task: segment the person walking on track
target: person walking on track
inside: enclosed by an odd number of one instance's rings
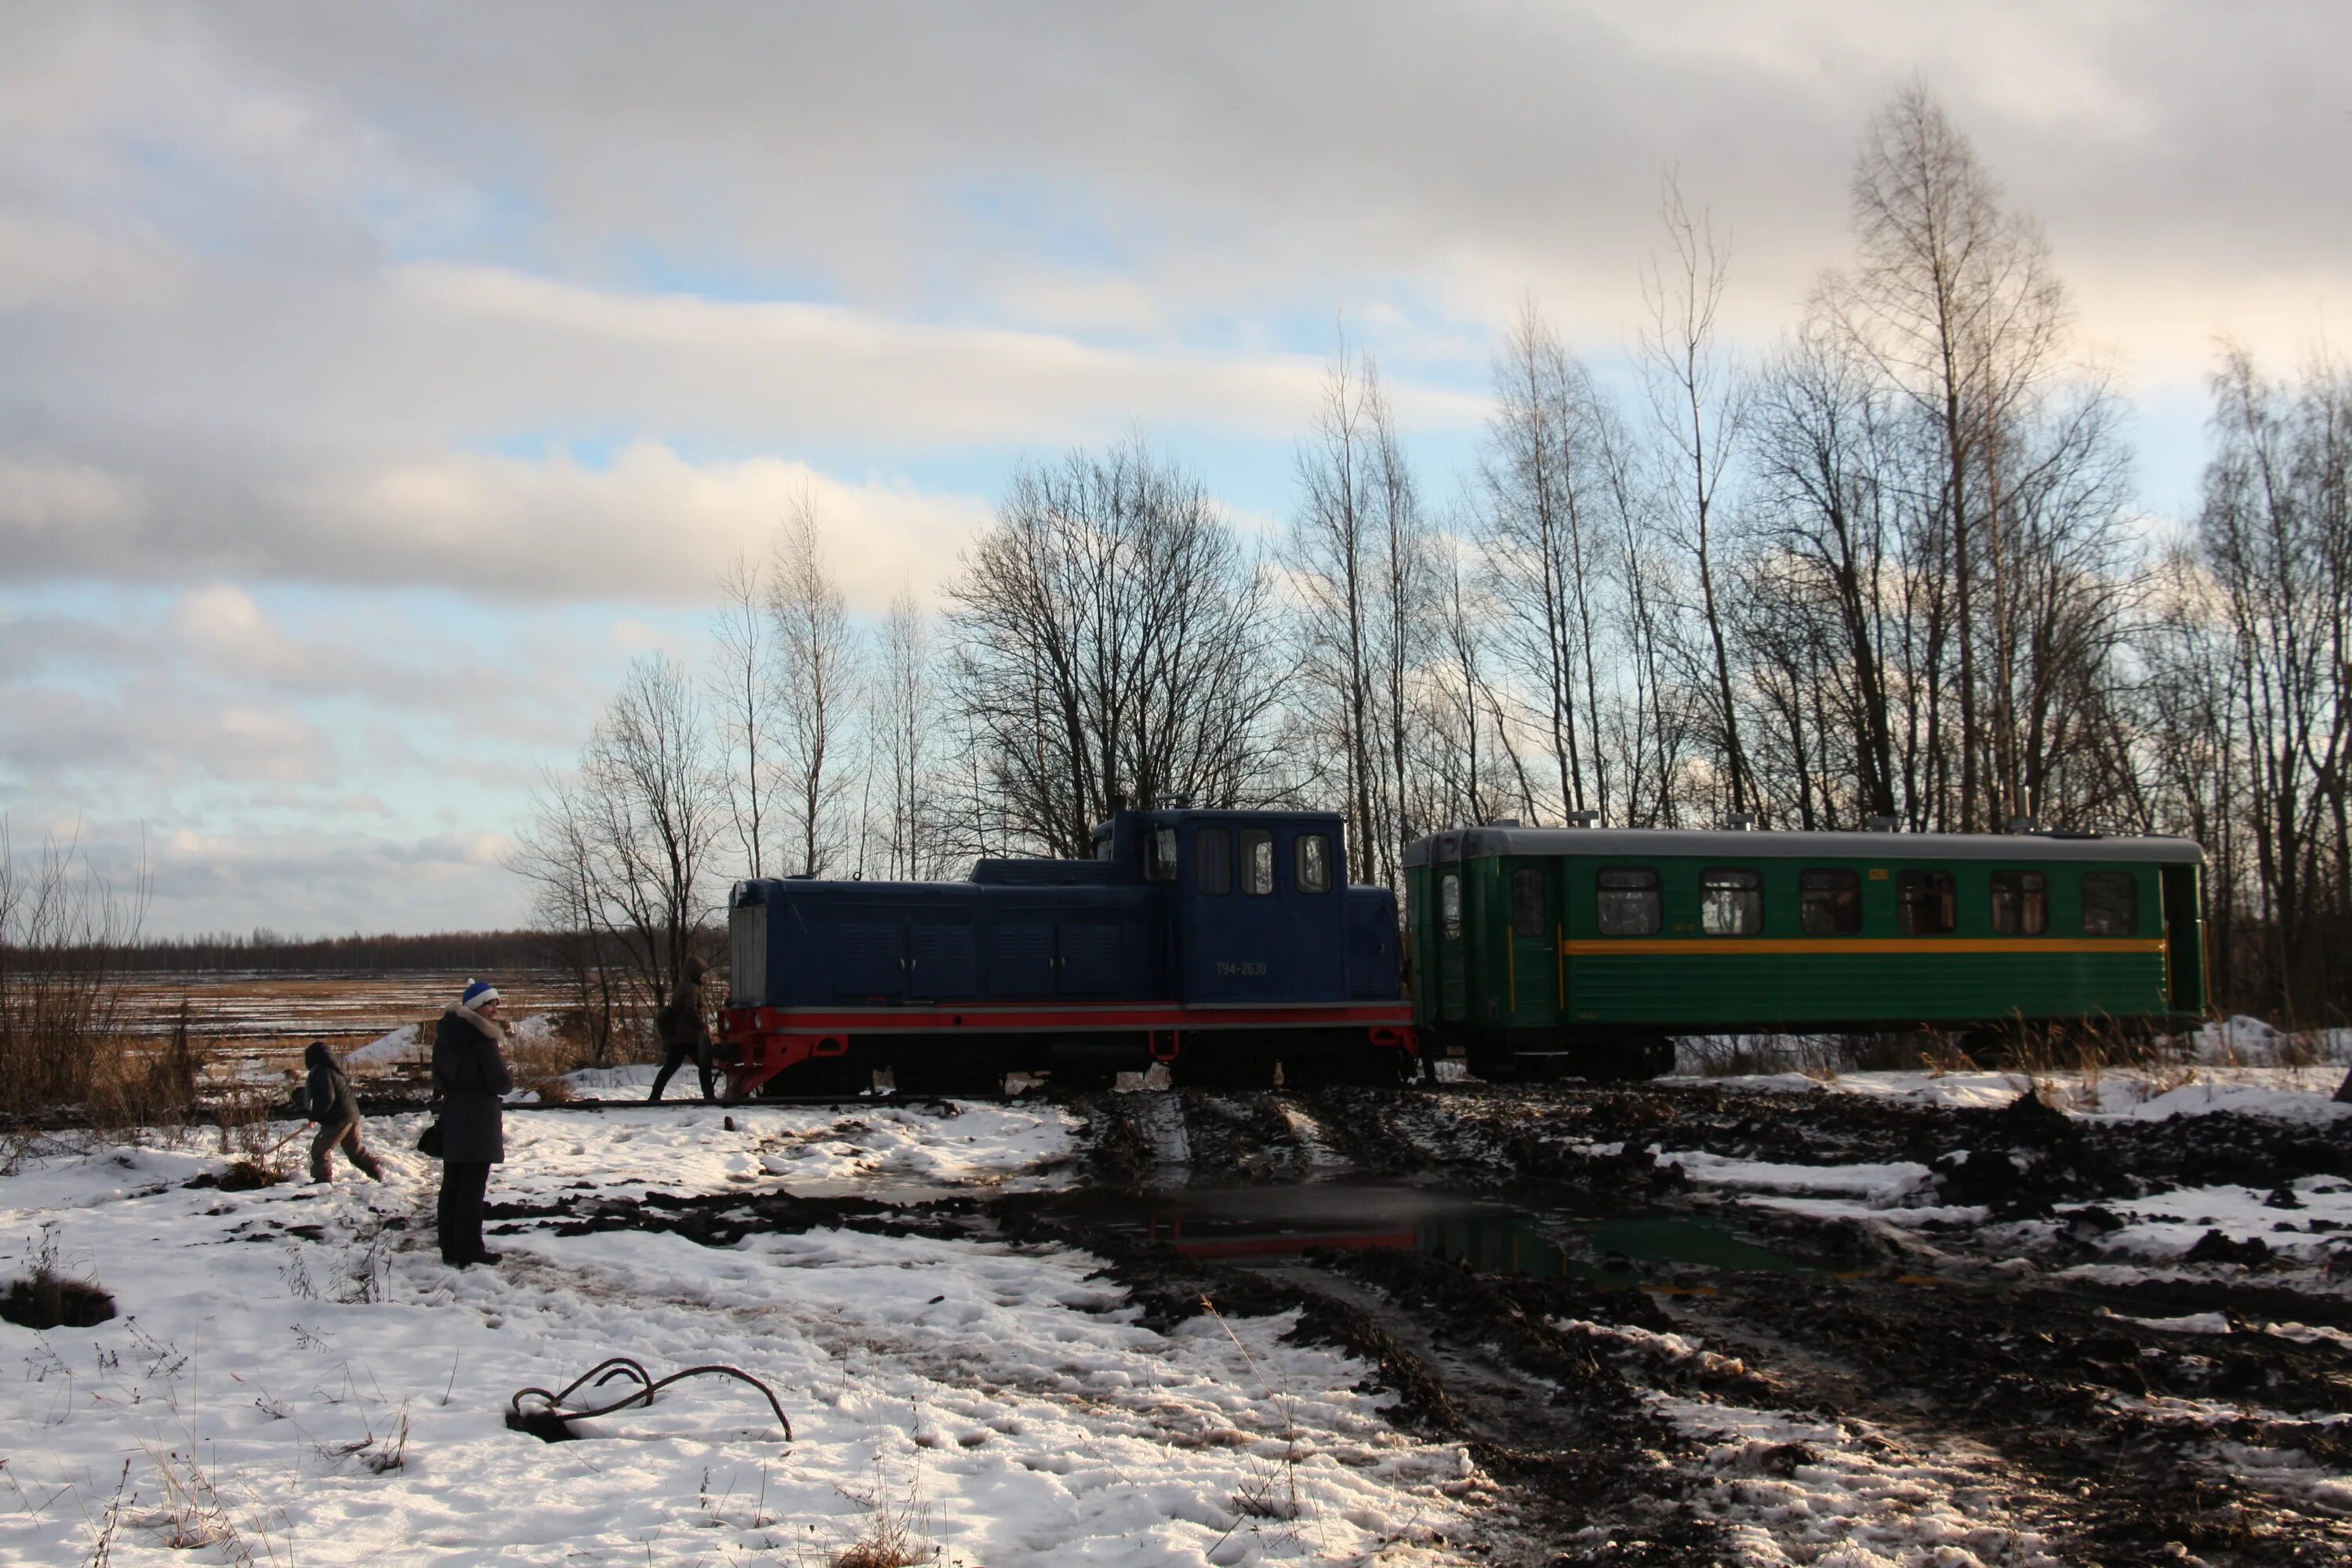
[[[332,1182],[332,1151],[341,1146],[352,1164],[378,1183],[384,1179],[382,1167],[362,1142],[360,1112],[351,1082],[324,1041],[313,1040],[305,1050],[305,1064],[309,1070],[305,1092],[304,1112],[320,1127],[310,1150],[310,1174],[314,1183]]]
[[[513,1089],[513,1079],[499,1047],[504,1037],[498,990],[487,982],[474,981],[438,1023],[434,1045],[433,1077],[440,1109],[443,1173],[437,1205],[438,1239],[443,1260],[457,1267],[499,1262],[499,1255],[487,1250],[482,1238],[483,1208],[490,1166],[504,1160],[500,1097]]]
[[[696,1064],[704,1102],[714,1100],[713,1041],[708,1020],[704,994],[707,967],[701,959],[690,958],[670,1002],[656,1014],[656,1027],[664,1050],[664,1061],[652,1087],[648,1103],[658,1103],[672,1075],[690,1056]]]

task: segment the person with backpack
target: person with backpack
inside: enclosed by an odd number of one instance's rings
[[[696,1062],[703,1100],[707,1103],[714,1100],[713,1056],[714,1046],[705,1010],[702,993],[708,968],[700,958],[690,958],[670,1001],[656,1014],[656,1031],[664,1049],[664,1060],[652,1087],[648,1103],[658,1103],[672,1075],[690,1057]]]
[[[433,1058],[434,1087],[440,1109],[438,1123],[443,1175],[436,1208],[439,1246],[444,1261],[460,1268],[475,1263],[497,1264],[500,1255],[487,1250],[482,1238],[483,1211],[490,1166],[504,1160],[501,1097],[514,1089],[511,1074],[499,1048],[504,1037],[499,992],[488,982],[472,981],[457,1004],[446,1011],[436,1026]]]
[[[314,1040],[306,1047],[305,1063],[308,1072],[303,1101],[304,1115],[320,1127],[310,1147],[310,1173],[314,1184],[332,1182],[332,1151],[341,1146],[352,1164],[377,1183],[384,1180],[383,1170],[362,1142],[360,1111],[350,1080],[323,1040]]]

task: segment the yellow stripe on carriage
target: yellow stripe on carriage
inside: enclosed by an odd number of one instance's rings
[[[2015,955],[2061,953],[2120,954],[2159,954],[2168,951],[2164,938],[1982,938],[1931,937],[1892,939],[1844,938],[1762,938],[1723,936],[1694,939],[1625,938],[1560,940],[1559,950],[1564,956],[1782,955],[1977,953]]]

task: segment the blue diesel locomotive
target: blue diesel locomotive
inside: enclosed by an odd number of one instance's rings
[[[1094,860],[980,859],[964,883],[919,883],[761,879],[737,883],[730,904],[731,990],[719,1040],[730,1093],[857,1091],[887,1070],[899,1086],[993,1091],[1009,1073],[1051,1072],[1058,1081],[1096,1081],[1161,1062],[1182,1081],[1266,1084],[1334,1077],[1393,1083],[1419,1071],[1410,1004],[1402,999],[1396,902],[1388,889],[1348,885],[1341,817],[1330,813],[1182,809],[1120,812],[1096,830]]]

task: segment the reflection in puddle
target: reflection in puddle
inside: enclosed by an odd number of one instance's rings
[[[1484,1271],[1546,1278],[1570,1277],[1610,1287],[1675,1288],[1660,1277],[1688,1271],[1810,1272],[1812,1266],[1759,1245],[1723,1224],[1683,1215],[1593,1219],[1538,1211],[1406,1183],[1334,1181],[1292,1186],[1199,1189],[1152,1194],[1076,1194],[1066,1211],[1095,1225],[1140,1233],[1189,1257],[1244,1263],[1292,1256],[1315,1248],[1414,1250],[1469,1265]]]

